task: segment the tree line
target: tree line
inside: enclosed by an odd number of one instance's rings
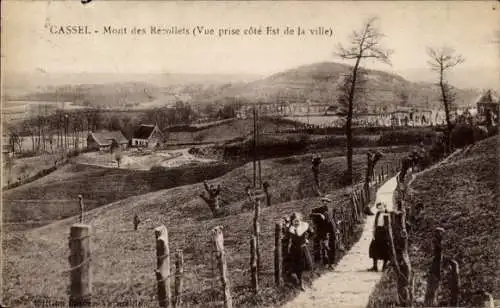
[[[75,150],[82,147],[82,140],[87,137],[89,132],[102,130],[121,131],[127,138],[131,138],[136,128],[141,124],[157,124],[162,131],[168,134],[168,127],[182,124],[186,125],[203,121],[221,120],[235,117],[240,104],[234,100],[225,100],[222,105],[210,104],[199,106],[179,101],[174,105],[139,111],[116,111],[97,108],[90,108],[71,110],[58,109],[48,115],[40,110],[37,115],[17,123],[7,123],[6,128],[9,148],[15,153],[29,152],[33,153],[46,152],[52,153],[61,150]],[[26,148],[25,144],[29,144],[30,148]]]

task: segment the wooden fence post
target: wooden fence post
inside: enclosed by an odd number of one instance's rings
[[[83,224],[84,207],[83,197],[81,194],[79,195],[78,196],[80,208],[79,219],[79,223]]]
[[[154,229],[156,241],[156,246],[157,268],[155,272],[157,283],[157,294],[160,307],[171,307],[171,302],[170,275],[171,275],[170,268],[170,255],[169,246],[168,231],[164,224]]]
[[[70,270],[70,290],[69,307],[76,307],[91,306],[92,278],[90,262],[91,255],[90,246],[90,236],[91,226],[78,223],[72,225],[70,229],[69,245],[70,251],[69,262],[71,267]]]
[[[279,222],[275,224],[275,248],[274,265],[275,273],[274,271],[275,278],[275,282],[276,286],[281,286],[282,282],[283,271],[282,264],[283,266],[282,247],[282,224],[283,223]]]
[[[389,247],[390,251],[391,259],[392,264],[395,266],[397,272],[399,271],[394,241],[392,229],[392,219],[389,218],[391,217],[387,215],[385,216],[384,217],[384,225],[386,229],[386,232],[389,243]]]
[[[251,281],[253,290],[256,295],[258,292],[258,276],[257,255],[257,240],[255,235],[254,234],[251,238],[250,243],[251,263],[250,261],[251,273]]]
[[[345,246],[347,246],[347,242],[348,238],[347,233],[347,214],[344,207],[343,209],[342,207],[341,211],[342,219],[342,230],[343,242]]]
[[[256,239],[256,255],[257,269],[260,273],[261,266],[260,261],[261,257],[260,252],[260,226],[259,222],[260,212],[260,202],[262,195],[258,195],[260,196],[256,196],[254,203],[254,216],[253,223],[254,235]]]
[[[408,251],[408,233],[406,229],[406,216],[405,209],[402,207],[401,211],[395,213],[394,225],[395,229],[395,241],[396,255],[399,269],[398,276],[398,296],[401,305],[408,306],[412,306],[410,301],[412,297],[410,285],[411,287],[411,266]]]
[[[176,271],[175,282],[174,303],[174,307],[179,308],[182,304],[183,281],[184,266],[183,251],[180,249],[178,249],[176,255]]]
[[[359,217],[357,209],[358,209],[358,204],[357,200],[356,195],[352,195],[351,202],[352,211],[354,222],[359,222]]]
[[[457,261],[453,259],[450,262],[451,273],[450,286],[451,299],[450,306],[458,307],[459,305],[460,284],[459,273],[459,266]]]
[[[364,200],[363,192],[362,188],[359,192],[359,198],[358,209],[358,213],[360,213],[360,217],[362,221],[365,216],[365,214],[364,207],[365,209]]]
[[[224,240],[222,231],[223,227],[222,226],[218,226],[212,229],[212,235],[215,246],[217,253],[218,262],[222,284],[224,292],[224,308],[232,308],[232,300],[230,288],[230,284],[225,253],[224,246]]]
[[[424,304],[427,306],[432,306],[436,305],[437,297],[438,290],[441,278],[442,251],[442,242],[443,238],[444,230],[443,228],[436,228],[435,231],[433,240],[434,248],[434,255],[433,260],[431,265],[428,279],[427,284],[427,289],[425,295]]]

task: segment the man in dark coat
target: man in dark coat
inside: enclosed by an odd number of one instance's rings
[[[324,265],[326,265],[331,268],[335,260],[335,236],[336,228],[335,224],[330,216],[327,204],[331,202],[331,200],[327,198],[322,198],[323,206],[313,209],[312,212],[311,217],[314,223],[316,230],[316,237],[315,241],[317,252],[316,254],[317,258],[322,260]]]

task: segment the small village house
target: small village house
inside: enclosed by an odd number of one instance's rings
[[[88,135],[87,140],[87,147],[94,150],[103,151],[113,151],[114,149],[118,149],[125,150],[128,146],[128,139],[123,135],[121,131],[99,131],[97,132],[92,132]]]
[[[141,147],[150,148],[159,147],[164,141],[164,136],[156,124],[152,125],[141,124],[135,131],[132,138],[131,142],[131,146],[136,147],[143,148]]]

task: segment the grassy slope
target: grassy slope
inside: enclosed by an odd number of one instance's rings
[[[185,300],[189,306],[199,304],[204,307],[215,304],[221,295],[212,289],[220,289],[211,253],[209,230],[216,225],[225,225],[225,236],[233,295],[236,305],[248,305],[252,302],[248,289],[250,278],[248,271],[249,267],[248,243],[251,226],[252,212],[241,212],[244,187],[250,184],[252,164],[248,164],[217,179],[223,186],[222,199],[233,215],[213,220],[209,209],[197,195],[203,191],[202,185],[198,184],[178,187],[129,198],[95,210],[85,219],[91,222],[94,234],[92,242],[95,299],[114,301],[128,299],[141,299],[151,301],[154,307],[155,282],[153,273],[155,253],[153,228],[163,222],[169,229],[171,252],[181,247],[184,251],[185,269],[185,291],[194,293],[187,294]],[[69,219],[27,232],[8,233],[5,244],[7,257],[4,274],[6,283],[4,291],[7,302],[28,300],[45,296],[64,299],[69,274],[60,272],[67,269],[67,235],[73,219]],[[294,200],[263,209],[261,222],[263,270],[261,276],[262,302],[281,302],[288,293],[276,291],[273,287],[273,262],[274,220],[297,210],[307,213],[312,207],[320,205],[318,198],[312,198],[312,177],[310,169],[310,155],[262,161],[263,178],[271,183],[275,203]],[[338,179],[344,168],[345,161],[344,157],[329,157],[324,160],[322,179],[327,185],[323,188],[333,192],[336,208],[347,200],[347,191],[339,187]],[[359,155],[355,157],[355,170],[359,179],[363,171],[365,156]],[[132,231],[132,218],[137,212],[144,222],[137,233]],[[383,160],[387,161],[394,158],[390,153]]]
[[[3,193],[3,220],[16,222],[29,220],[35,221],[56,220],[78,214],[79,208],[77,196],[82,193],[87,210],[115,201],[161,189],[198,182],[204,178],[211,178],[222,175],[229,170],[230,166],[225,166],[218,164],[205,165],[205,174],[201,174],[199,168],[177,168],[158,173],[147,171],[105,168],[94,166],[74,164],[69,164],[56,171],[35,181]]]
[[[11,167],[10,174],[8,169],[5,165],[2,172],[4,178],[3,185],[7,185],[9,177],[10,177],[11,184],[20,180],[20,179],[32,177],[42,170],[47,169],[54,166],[54,160],[61,160],[61,155],[55,154],[44,154],[36,156],[21,158],[14,159],[13,164]]]
[[[500,224],[498,213],[498,155],[499,137],[497,136],[480,142],[436,169],[427,172],[414,181],[412,188],[416,190],[415,203],[422,202],[426,209],[418,219],[415,232],[411,237],[412,246],[410,256],[412,265],[418,278],[416,286],[416,299],[422,299],[425,291],[424,284],[432,258],[432,232],[437,227],[443,227],[446,231],[444,245],[444,256],[458,260],[460,268],[461,290],[461,305],[469,306],[474,305],[481,306],[484,300],[483,291],[491,293],[494,298],[500,298],[498,255],[500,248],[497,229]],[[396,302],[396,293],[394,280],[386,274],[372,296],[373,302],[368,307],[388,307]],[[443,271],[443,282],[439,300],[444,305],[448,304],[449,297],[447,285],[448,271],[445,267]]]
[[[240,137],[244,137],[253,133],[253,119],[236,119],[231,121],[196,132],[173,132],[168,134],[168,143],[182,143],[205,142],[221,142],[231,140]],[[290,123],[282,123],[278,125],[271,121],[265,119],[261,121],[261,132],[274,132],[278,127],[281,129],[290,129],[296,127]]]

